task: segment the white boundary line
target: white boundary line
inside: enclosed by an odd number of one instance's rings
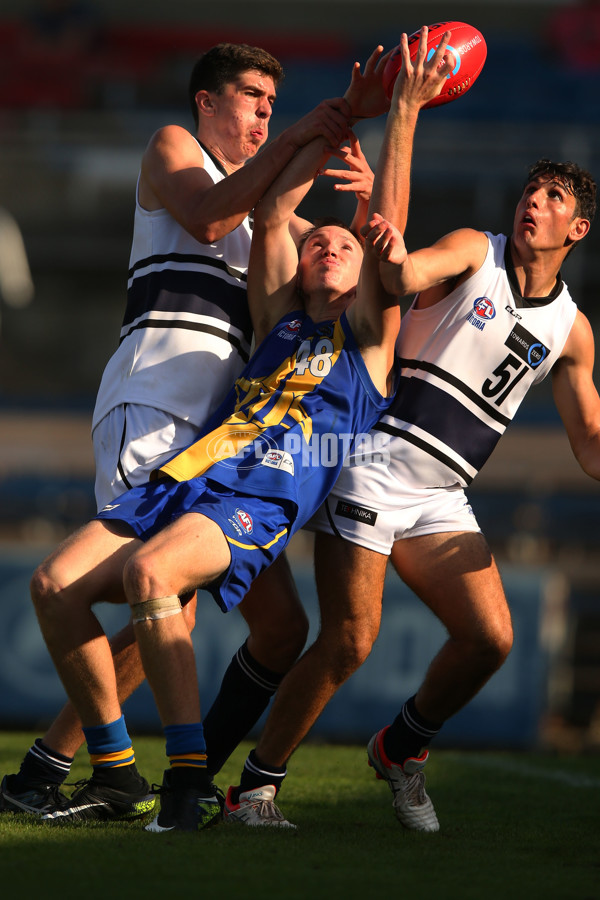
[[[443,755],[455,762],[464,762],[466,766],[484,768],[535,779],[557,782],[574,788],[600,788],[600,778],[562,770],[551,770],[534,766],[528,763],[488,754],[484,752],[480,755],[470,752],[464,756],[454,752],[447,752]]]

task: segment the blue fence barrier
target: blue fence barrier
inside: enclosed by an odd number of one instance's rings
[[[553,574],[547,571],[507,566],[501,569],[514,620],[515,644],[506,664],[466,708],[446,724],[436,743],[444,745],[528,747],[535,745],[546,706],[549,659],[541,637],[547,590]],[[340,689],[315,726],[312,734],[326,740],[364,740],[394,717],[403,702],[417,688],[431,658],[445,639],[444,628],[391,571],[386,582],[381,631],[372,654],[360,670]],[[0,727],[42,728],[56,714],[65,697],[42,639],[29,597],[29,578],[44,552],[12,550],[0,553],[0,721]],[[225,668],[248,631],[239,613],[222,614],[208,594],[201,591],[194,638],[203,708],[209,708]],[[145,684],[124,705],[130,731],[158,731],[160,727],[151,692]],[[311,621],[310,642],[318,631],[318,606],[310,566],[296,567],[294,575]],[[96,610],[108,633],[118,630],[125,621],[127,609],[106,604]]]

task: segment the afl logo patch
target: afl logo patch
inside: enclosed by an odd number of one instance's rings
[[[239,508],[235,510],[235,516],[238,522],[246,534],[251,534],[253,530],[253,524],[251,516],[243,510]]]
[[[493,302],[488,298],[484,296],[476,299],[473,305],[473,314],[479,318],[485,320],[490,320],[494,318],[496,314]]]
[[[282,338],[289,341],[294,339],[296,335],[300,332],[302,325],[302,320],[294,319],[287,323],[278,333],[278,337]]]

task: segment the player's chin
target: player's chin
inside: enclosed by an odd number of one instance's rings
[[[267,135],[262,133],[260,134],[252,134],[249,138],[247,144],[249,150],[253,155],[266,143]]]
[[[244,144],[242,148],[242,155],[246,160],[251,159],[256,155],[261,145],[251,141]]]

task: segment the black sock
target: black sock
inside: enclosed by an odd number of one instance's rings
[[[168,782],[171,787],[178,788],[194,787],[201,791],[207,796],[211,796],[214,792],[214,788],[211,783],[211,779],[204,767],[188,766],[171,767],[168,771],[169,775]]]
[[[238,802],[241,793],[268,785],[274,785],[277,793],[286,775],[287,771],[285,766],[274,766],[264,764],[257,756],[255,750],[252,750],[246,760],[242,773],[239,787],[234,790],[234,801]]]
[[[24,788],[31,785],[46,784],[62,784],[69,773],[73,758],[56,752],[44,744],[41,738],[38,737],[23,759],[18,773],[9,777],[13,789]]]
[[[227,669],[222,681],[220,690],[203,722],[207,753],[207,767],[212,777],[218,772],[234,750],[260,718],[281,681],[283,674],[270,671],[255,660],[248,650],[246,641],[238,650]]]
[[[133,791],[139,789],[142,778],[134,762],[127,765],[117,766],[97,766],[93,767],[93,775],[94,783],[106,785],[121,790],[129,790]]]
[[[383,740],[384,749],[390,761],[402,763],[409,757],[418,757],[442,727],[443,723],[433,723],[423,718],[416,709],[414,696],[406,701],[400,713],[386,731]]]

